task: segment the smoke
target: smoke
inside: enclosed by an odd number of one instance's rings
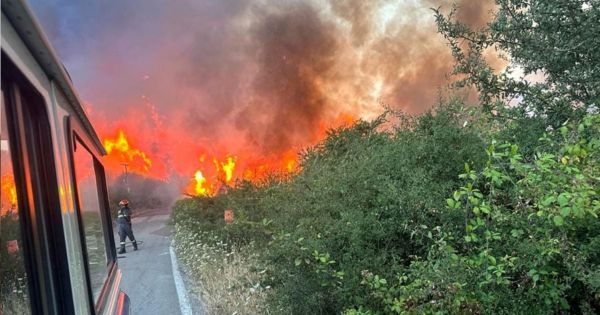
[[[36,0],[31,4],[63,59],[84,99],[90,103],[90,116],[102,135],[114,133],[115,128],[122,128],[132,135],[132,141],[151,155],[161,173],[190,174],[200,155],[207,152],[220,157],[228,153],[257,157],[275,155],[313,143],[323,136],[321,126],[334,124],[341,117],[370,118],[382,111],[381,103],[412,113],[419,113],[431,107],[446,84],[453,60],[443,38],[436,33],[431,7],[451,8],[451,0],[362,1],[358,0],[291,1],[184,1],[138,0],[110,3],[106,1],[94,3],[61,0],[47,1]],[[459,2],[458,17],[469,25],[480,27],[489,19],[488,13],[493,7],[490,1],[464,1]]]
[[[122,174],[109,183],[109,194],[110,198],[109,202],[112,208],[116,206],[120,200],[128,199],[134,209],[145,209],[170,208],[180,196],[180,191],[174,186],[162,181],[145,177],[135,174],[130,174],[126,176]]]

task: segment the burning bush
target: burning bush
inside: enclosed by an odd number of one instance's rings
[[[275,308],[291,308],[292,313],[336,313],[368,296],[368,290],[361,285],[361,271],[368,270],[391,277],[409,263],[414,255],[424,255],[431,242],[423,229],[414,227],[442,225],[449,218],[441,216],[446,196],[460,184],[457,177],[463,161],[469,161],[475,165],[482,165],[484,144],[470,128],[461,128],[458,122],[463,116],[456,106],[440,108],[435,115],[429,114],[416,119],[406,118],[403,125],[393,130],[382,128],[383,117],[373,122],[360,122],[353,126],[331,131],[327,139],[316,147],[306,151],[301,162],[301,171],[289,181],[274,178],[259,185],[244,182],[224,194],[211,198],[198,198],[181,201],[174,207],[173,218],[179,224],[185,220],[199,231],[207,232],[228,244],[243,246],[251,242],[264,250],[260,253],[267,270],[263,281],[277,290],[276,301],[272,301]],[[228,208],[235,210],[235,221],[231,224],[224,224],[223,211]]]
[[[177,224],[175,240],[183,233],[195,231],[197,236],[186,251],[218,245],[241,256],[245,248],[252,248],[254,270],[263,276],[250,272],[255,282],[241,284],[244,293],[259,282],[261,288],[271,288],[268,295],[270,309],[300,314],[374,314],[382,310],[390,314],[400,310],[419,313],[445,310],[479,313],[487,309],[509,313],[521,313],[535,305],[543,313],[561,309],[592,310],[598,307],[597,285],[598,225],[597,215],[599,208],[597,186],[591,185],[600,172],[598,160],[598,115],[559,131],[564,136],[563,140],[548,139],[551,149],[562,153],[562,161],[546,151],[528,157],[520,155],[516,145],[492,145],[486,149],[477,127],[462,126],[475,117],[452,105],[414,119],[409,117],[393,132],[379,130],[380,121],[358,123],[352,127],[332,131],[324,142],[304,154],[299,173],[289,180],[274,180],[258,185],[246,183],[217,196],[178,201],[172,216]],[[235,211],[235,222],[226,224],[222,211],[230,208]],[[239,275],[231,274],[224,282],[241,281]],[[554,192],[558,184],[565,195]],[[219,270],[226,268],[229,260],[225,259]],[[565,208],[572,198],[573,207]],[[569,185],[574,180],[582,185]]]

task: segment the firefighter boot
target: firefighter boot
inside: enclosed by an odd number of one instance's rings
[[[125,245],[123,244],[122,243],[118,252],[118,254],[122,254],[126,253]]]
[[[136,251],[138,250],[137,243],[136,241],[133,241],[133,250]]]

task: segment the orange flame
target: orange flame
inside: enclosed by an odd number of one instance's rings
[[[127,163],[129,166],[131,171],[143,174],[148,174],[152,165],[152,161],[145,152],[132,148],[123,130],[119,129],[116,138],[106,138],[103,143],[108,155],[108,157],[116,160],[121,163]]]
[[[207,196],[212,195],[212,190],[207,180],[204,176],[202,172],[198,170],[196,172],[194,176],[195,186],[194,185],[195,194],[201,196]]]
[[[237,157],[231,155],[226,158],[225,162],[221,162],[216,159],[217,158],[213,159],[216,169],[220,174],[220,176],[225,183],[229,183],[232,181],[236,164]]]
[[[293,174],[299,172],[298,147],[293,147],[279,152],[262,152],[251,146],[244,146],[242,141],[236,137],[223,141],[216,139],[202,140],[198,140],[188,134],[166,128],[161,128],[160,122],[155,122],[152,129],[144,128],[128,129],[123,121],[114,126],[106,126],[102,128],[103,144],[107,152],[104,163],[110,174],[119,174],[123,169],[123,164],[127,163],[129,171],[141,175],[164,179],[173,178],[175,183],[180,183],[181,175],[187,174],[182,191],[189,195],[212,196],[224,191],[237,180],[256,182],[262,181],[272,174]],[[341,112],[326,120],[320,122],[310,134],[314,134],[314,139],[293,146],[310,146],[325,137],[328,129],[352,124],[356,118],[352,113]],[[133,110],[134,115],[148,115],[148,113],[143,113]],[[160,120],[153,115],[152,121]]]
[[[292,173],[297,170],[297,162],[298,164],[297,157],[297,153],[294,151],[290,150],[283,155],[283,159],[282,161],[284,169],[289,173]]]
[[[258,180],[265,177],[268,173],[269,172],[269,168],[267,164],[260,164],[253,167],[250,167],[246,168],[243,174],[243,178],[248,181],[253,181]]]
[[[9,173],[0,176],[0,185],[1,189],[2,201],[6,201],[9,203],[9,207],[5,212],[3,207],[3,214],[11,208],[17,205],[17,194],[15,182],[13,176]]]
[[[296,171],[298,167],[297,162],[297,155],[295,151],[290,150],[278,158],[249,158],[245,160],[238,161],[238,157],[230,154],[222,161],[216,158],[212,158],[212,165],[205,163],[206,155],[202,154],[198,160],[202,166],[196,170],[187,190],[189,194],[200,196],[211,196],[216,194],[227,188],[236,178],[248,181],[258,181],[263,179],[271,173],[279,173],[281,172],[292,173]]]

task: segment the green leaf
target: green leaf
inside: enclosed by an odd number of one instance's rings
[[[446,200],[449,207],[451,208],[455,208],[456,201],[454,199],[450,198],[449,198]]]
[[[514,229],[512,230],[511,231],[511,236],[515,238],[519,238],[520,237],[524,234],[523,230],[519,229]]]
[[[563,193],[559,195],[557,199],[558,202],[561,207],[567,205],[569,202],[569,200],[566,194],[564,193]]]
[[[562,136],[566,136],[568,132],[568,128],[566,126],[562,126],[559,130]]]
[[[299,266],[302,262],[303,261],[299,258],[296,258],[294,262],[295,266]]]
[[[480,207],[480,209],[483,213],[488,214],[490,214],[490,210],[489,206],[485,205],[485,206]]]
[[[554,216],[553,219],[555,225],[558,226],[562,226],[564,223],[564,221],[562,217],[560,216]]]
[[[547,206],[553,203],[556,199],[554,196],[550,196],[546,198],[541,202],[541,205],[546,206]]]
[[[468,196],[468,200],[470,204],[474,205],[478,205],[479,203],[479,199],[475,198],[477,197],[471,196],[469,198]]]
[[[458,201],[460,199],[461,195],[462,194],[458,191],[455,191],[453,195],[455,201]]]
[[[567,217],[569,216],[571,212],[571,208],[569,207],[565,207],[561,209],[561,216],[563,217]]]

